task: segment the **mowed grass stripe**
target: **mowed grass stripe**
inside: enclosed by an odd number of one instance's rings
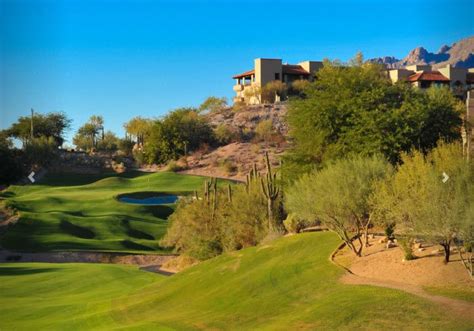
[[[0,243],[4,248],[19,251],[65,251],[69,250],[106,251],[137,253],[169,253],[158,245],[158,241],[165,233],[167,225],[166,219],[174,210],[174,205],[150,206],[135,205],[118,202],[115,197],[120,194],[131,192],[149,191],[166,192],[190,192],[201,189],[205,177],[189,176],[166,172],[160,173],[150,173],[135,172],[122,175],[110,174],[101,176],[93,175],[49,175],[37,184],[25,186],[12,186],[2,194],[8,205],[17,209],[21,215],[20,221],[2,237]]]

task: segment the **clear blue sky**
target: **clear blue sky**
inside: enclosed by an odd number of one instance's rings
[[[360,50],[367,57],[390,55],[403,58],[412,48],[422,45],[434,52],[444,43],[448,44],[474,34],[474,0],[394,1],[215,1],[144,1],[112,1],[64,0],[46,1],[0,0],[0,129],[9,126],[19,115],[27,115],[32,106],[37,112],[64,111],[73,119],[73,127],[67,138],[93,114],[104,115],[106,127],[123,136],[122,124],[134,116],[157,117],[176,107],[198,105],[209,95],[232,97],[232,75],[251,68],[255,57],[275,57],[291,63],[307,59],[318,60],[325,58],[347,60]]]

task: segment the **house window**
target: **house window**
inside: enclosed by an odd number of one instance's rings
[[[280,80],[280,74],[279,73],[275,73],[275,80]]]

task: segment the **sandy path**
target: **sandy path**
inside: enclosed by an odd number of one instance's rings
[[[424,258],[408,262],[402,262],[403,254],[399,248],[385,250],[382,245],[377,245],[375,238],[370,249],[366,250],[365,254],[362,258],[352,259],[351,265],[347,268],[339,263],[340,256],[351,256],[343,244],[330,255],[330,260],[339,267],[343,268],[347,271],[340,279],[342,283],[354,285],[368,285],[389,288],[403,291],[431,301],[467,320],[474,321],[474,303],[431,294],[424,291],[423,286],[438,284],[462,283],[466,286],[473,286],[472,281],[458,276],[465,274],[459,262],[450,262],[449,267],[440,263],[441,257],[433,256],[429,252],[423,251]]]
[[[400,290],[427,299],[440,305],[445,309],[448,309],[455,314],[468,320],[474,321],[474,304],[469,302],[430,294],[424,291],[421,286],[395,282],[391,281],[383,281],[370,278],[364,277],[349,273],[347,273],[340,279],[344,284],[361,285],[367,285],[390,288]]]

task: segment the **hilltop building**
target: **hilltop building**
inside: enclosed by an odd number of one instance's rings
[[[388,70],[389,76],[393,83],[403,80],[408,82],[417,87],[422,88],[428,88],[433,85],[442,85],[449,86],[455,95],[464,99],[467,91],[474,88],[474,68],[464,69],[466,68],[456,68],[449,65],[434,71],[430,65],[411,65],[398,69],[392,69]]]
[[[236,97],[232,100],[235,102],[244,102],[248,104],[256,104],[260,103],[260,98],[254,95],[250,97],[248,91],[253,89],[256,87],[262,87],[273,81],[280,81],[288,85],[297,80],[312,80],[316,71],[320,69],[323,65],[321,61],[307,61],[301,62],[295,65],[287,64],[283,64],[281,59],[267,59],[259,58],[254,60],[254,67],[253,69],[237,75],[233,76],[236,82],[233,88],[236,93]]]

